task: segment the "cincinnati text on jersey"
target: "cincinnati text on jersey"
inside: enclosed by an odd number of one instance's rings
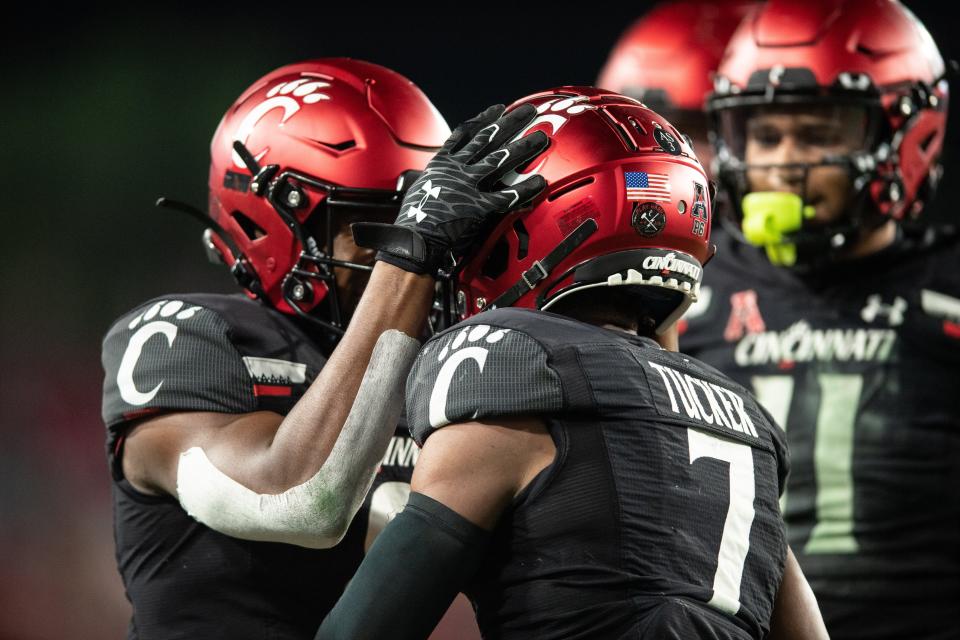
[[[749,333],[739,340],[733,355],[738,366],[751,366],[785,362],[835,361],[875,361],[882,362],[888,360],[896,340],[896,333],[893,329],[843,328],[812,328],[807,321],[801,320],[782,331],[770,331]]]
[[[382,461],[382,465],[386,466],[407,467],[413,467],[416,463],[420,451],[413,439],[406,436],[393,436],[388,446]]]

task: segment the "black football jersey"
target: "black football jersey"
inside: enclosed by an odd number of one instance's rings
[[[760,251],[721,235],[718,254],[706,269],[701,299],[681,321],[680,349],[710,364],[752,390],[787,433],[793,468],[783,505],[790,543],[817,597],[832,638],[960,638],[960,491],[960,294],[960,253],[955,243],[921,248],[905,240],[869,258],[834,265],[811,277],[772,267]]]
[[[107,428],[107,451],[112,473],[117,561],[133,611],[127,637],[143,639],[196,638],[311,638],[355,571],[373,537],[405,503],[418,450],[402,423],[392,439],[374,485],[343,541],[331,550],[313,550],[285,544],[241,540],[218,533],[188,516],[175,498],[148,496],[137,491],[123,478],[121,460],[125,429],[137,419],[174,411],[211,411],[229,413],[273,411],[284,416],[301,397],[327,360],[316,337],[290,318],[242,295],[177,294],[147,302],[119,319],[106,334],[103,346],[104,387],[103,418]]]
[[[556,458],[515,500],[496,526],[490,556],[465,593],[473,600],[483,635],[500,638],[762,638],[768,629],[774,598],[782,576],[786,545],[778,498],[789,467],[784,436],[746,390],[693,359],[662,350],[653,340],[599,328],[549,313],[507,308],[483,313],[430,339],[419,355],[407,383],[408,424],[418,444],[447,424],[534,414],[544,419],[557,448]]]

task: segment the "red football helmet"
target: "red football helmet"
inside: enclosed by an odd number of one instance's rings
[[[897,219],[918,215],[941,174],[939,159],[945,135],[948,90],[944,63],[928,31],[902,4],[891,0],[773,0],[756,8],[732,37],[715,79],[715,90],[708,102],[716,137],[720,183],[729,191],[736,208],[749,190],[744,150],[750,111],[780,105],[821,105],[861,109],[865,115],[863,148],[846,155],[828,156],[818,163],[761,166],[808,171],[817,166],[842,166],[850,174],[850,217],[839,224],[804,227],[790,238],[800,246],[805,242],[831,252],[846,247],[860,225],[879,224],[888,216]]]
[[[634,99],[593,88],[563,87],[526,97],[512,106],[529,103],[537,107],[538,116],[520,135],[541,130],[550,137],[550,147],[520,173],[507,174],[504,183],[515,184],[536,173],[544,177],[549,185],[533,206],[508,215],[474,256],[466,261],[456,284],[459,315],[466,318],[485,309],[507,306],[547,309],[560,299],[581,290],[603,286],[636,285],[634,292],[650,294],[644,298],[662,332],[697,298],[703,263],[712,255],[709,243],[711,200],[708,180],[691,147],[669,122]]]
[[[598,86],[635,98],[666,117],[674,117],[679,112],[703,112],[706,97],[712,88],[712,75],[717,69],[727,42],[754,2],[739,0],[714,1],[695,0],[661,3],[634,23],[618,41],[599,76]]]
[[[288,65],[267,74],[247,89],[225,114],[212,139],[209,184],[209,212],[216,230],[206,230],[207,247],[221,257],[250,295],[264,299],[280,311],[307,317],[339,332],[343,330],[332,267],[371,269],[367,266],[332,259],[332,215],[338,211],[383,211],[385,216],[398,210],[403,189],[411,183],[409,172],[419,172],[450,134],[446,122],[424,94],[409,79],[381,66],[357,60],[332,57]],[[329,323],[308,313],[325,299],[329,299]]]

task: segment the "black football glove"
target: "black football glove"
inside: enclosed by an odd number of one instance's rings
[[[404,197],[398,217],[393,224],[365,222],[351,225],[356,245],[378,250],[377,259],[414,273],[437,276],[449,273],[457,260],[485,239],[484,232],[489,231],[506,212],[524,206],[537,196],[547,185],[539,174],[510,187],[496,184],[504,175],[530,161],[548,147],[549,139],[540,131],[509,142],[537,116],[533,105],[523,105],[504,115],[504,105],[495,105],[457,127],[417,180],[411,186]]]

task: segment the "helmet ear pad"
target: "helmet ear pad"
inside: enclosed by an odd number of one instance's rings
[[[891,200],[888,188],[884,200],[879,205],[889,202],[889,215],[897,219],[919,215],[925,201],[932,195],[941,172],[940,158],[945,140],[947,97],[944,93],[942,98],[935,100],[937,107],[928,107],[918,111],[912,121],[904,124],[899,153],[899,164],[889,167],[894,179],[898,179],[902,186],[902,194],[899,200]]]

